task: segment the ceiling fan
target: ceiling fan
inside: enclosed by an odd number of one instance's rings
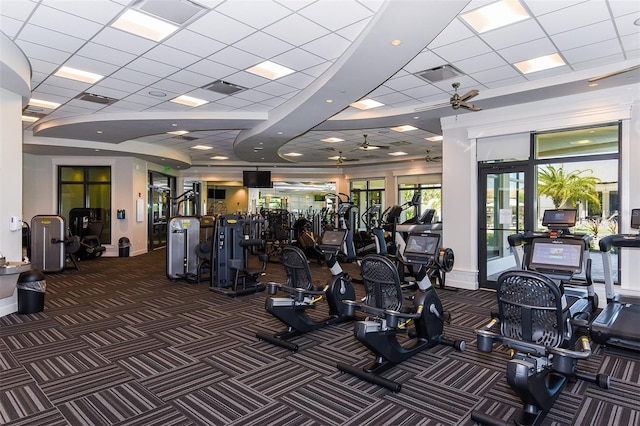
[[[389,147],[388,146],[378,145],[374,145],[370,144],[367,140],[367,134],[363,134],[364,139],[363,143],[359,144],[357,148],[356,149],[364,150],[366,151],[370,150],[385,149],[389,149]]]
[[[343,164],[344,162],[359,161],[359,159],[353,158],[349,158],[345,157],[342,155],[342,151],[339,151],[339,155],[337,157],[333,157],[331,158],[336,160],[336,164],[339,165]]]
[[[459,95],[457,91],[460,86],[460,82],[454,82],[452,85],[455,91],[454,95],[450,99],[450,103],[453,109],[456,110],[460,108],[464,108],[473,111],[479,111],[483,108],[478,107],[471,103],[467,102],[469,100],[478,95],[479,91],[475,89],[471,90],[463,95]]]
[[[427,163],[432,162],[439,162],[442,160],[442,156],[434,156],[430,155],[430,150],[426,150],[426,153],[425,160]]]

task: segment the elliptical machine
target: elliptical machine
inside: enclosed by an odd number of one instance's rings
[[[355,299],[355,292],[349,275],[341,267],[338,261],[338,255],[346,237],[346,230],[326,230],[323,234],[318,248],[322,252],[329,267],[332,275],[324,287],[315,286],[311,277],[308,261],[304,253],[300,248],[293,246],[287,246],[283,248],[282,259],[287,275],[287,284],[267,283],[268,294],[275,295],[278,290],[290,293],[290,297],[271,297],[266,300],[265,309],[287,326],[286,330],[273,335],[258,331],[255,336],[260,339],[285,348],[294,352],[298,350],[298,345],[287,340],[298,335],[324,327],[351,319],[354,313],[347,314],[347,306],[342,302]],[[322,299],[326,299],[329,309],[329,317],[319,320],[314,320],[308,315],[307,310],[315,308]]]
[[[337,368],[369,382],[382,386],[396,392],[401,391],[401,384],[378,375],[421,351],[442,343],[463,352],[466,342],[457,340],[449,340],[444,337],[444,322],[450,323],[450,313],[444,311],[439,297],[431,282],[425,266],[433,264],[440,241],[440,235],[432,233],[409,233],[404,253],[407,262],[416,266],[419,271],[419,290],[414,293],[412,305],[404,304],[405,297],[396,266],[389,258],[375,254],[365,256],[361,263],[361,273],[366,291],[366,296],[363,302],[345,300],[348,315],[354,315],[357,310],[369,315],[367,320],[357,322],[354,329],[354,336],[375,354],[375,360],[362,368],[341,363],[337,363]],[[398,337],[407,332],[413,337],[408,340]],[[413,330],[408,329],[413,324]]]

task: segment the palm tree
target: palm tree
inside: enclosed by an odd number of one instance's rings
[[[555,208],[566,207],[575,207],[579,201],[588,201],[600,207],[600,201],[596,190],[596,186],[601,180],[592,174],[592,170],[577,170],[567,173],[561,165],[558,169],[552,165],[548,165],[545,169],[538,170],[538,191],[539,195],[549,196],[554,204]],[[590,175],[583,175],[588,172]]]

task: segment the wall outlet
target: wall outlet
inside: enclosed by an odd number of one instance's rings
[[[17,231],[22,229],[22,220],[17,216],[11,216],[10,219],[10,227],[9,227],[11,231]]]

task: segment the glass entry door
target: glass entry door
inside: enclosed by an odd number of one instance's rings
[[[479,170],[479,236],[478,240],[479,244],[479,283],[482,288],[495,288],[496,281],[501,272],[516,268],[516,260],[510,248],[508,241],[508,236],[525,230],[525,170],[513,167],[492,167]]]

